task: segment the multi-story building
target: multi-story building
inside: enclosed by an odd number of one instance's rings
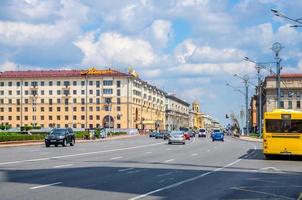
[[[302,79],[302,74],[281,74],[281,81],[280,86],[281,90],[280,97],[280,108],[299,110],[301,111],[301,107]],[[263,100],[263,112],[271,111],[275,108],[277,107],[276,94],[276,76],[267,76],[265,79],[263,86],[264,98],[262,98]]]
[[[13,127],[19,127],[27,125],[46,127],[63,127],[86,128],[104,127],[119,128],[155,128],[155,125],[164,129],[165,119],[165,93],[159,89],[139,79],[136,73],[124,73],[114,70],[97,70],[93,68],[88,70],[55,70],[33,71],[8,71],[0,73],[0,121],[4,124],[9,124]]]
[[[190,104],[180,99],[173,95],[166,95],[166,130],[178,130],[181,128],[185,127],[189,127],[189,110]]]
[[[249,125],[252,132],[256,132],[257,131],[258,123],[257,124],[258,120],[258,112],[257,107],[258,109],[258,104],[257,99],[258,101],[258,97],[257,95],[253,95],[251,98],[250,102],[249,115]]]
[[[205,127],[202,115],[203,115],[200,111],[200,104],[196,101],[195,100],[192,104],[192,109],[190,111],[190,124],[189,122],[190,127],[194,129],[203,128]]]

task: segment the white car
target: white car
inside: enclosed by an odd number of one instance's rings
[[[170,134],[169,141],[168,139],[168,144],[177,143],[185,144],[185,140],[184,133],[181,131],[172,131]]]
[[[199,137],[206,137],[207,133],[208,132],[204,129],[199,129],[198,136]]]

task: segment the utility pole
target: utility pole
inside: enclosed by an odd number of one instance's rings
[[[283,47],[282,46],[279,42],[275,42],[272,46],[272,50],[273,50],[275,54],[276,66],[276,85],[277,101],[277,108],[280,108],[280,75],[281,69],[280,65],[281,61],[281,58],[279,58],[279,53]]]
[[[245,110],[246,114],[245,112],[246,116],[246,134],[249,135],[249,117],[248,102],[248,93],[249,81],[249,77],[250,76],[246,75],[242,77],[237,74],[234,74],[234,76],[239,78],[239,79],[243,80],[245,89]]]
[[[256,67],[258,80],[258,101],[259,99],[258,106],[258,113],[259,111],[258,118],[258,122],[259,136],[261,139],[262,135],[262,83],[261,81],[260,68],[261,70],[260,66],[257,65]]]

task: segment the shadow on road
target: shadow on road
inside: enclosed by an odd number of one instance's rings
[[[51,192],[55,192],[59,200],[61,195],[65,196],[72,189],[73,195],[81,195],[88,199],[101,199],[99,195],[105,192],[111,194],[111,199],[126,199],[137,196],[195,177],[199,177],[192,181],[183,182],[165,190],[157,192],[151,195],[157,196],[162,199],[236,199],[243,198],[260,199],[264,198],[279,199],[294,199],[302,190],[302,174],[273,173],[262,173],[238,171],[219,171],[203,176],[203,174],[210,172],[206,170],[193,170],[175,169],[170,164],[170,168],[133,168],[100,166],[98,167],[82,167],[54,169],[12,170],[0,170],[0,186],[1,199],[18,199],[14,195],[9,193],[7,187],[17,187],[11,191],[18,193],[19,190],[32,191],[30,187],[60,182],[60,184],[52,187],[52,190],[47,190],[39,196],[32,196],[32,199],[41,199],[45,196],[51,196]],[[29,192],[26,194],[35,195],[39,195],[36,193]],[[31,184],[23,186],[20,189],[20,184]],[[6,183],[19,183],[13,185]],[[210,188],[215,186],[215,190]]]

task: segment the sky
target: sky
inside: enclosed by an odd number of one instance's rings
[[[201,103],[201,111],[211,115],[222,123],[229,123],[224,114],[238,113],[244,103],[244,96],[225,85],[228,83],[237,87],[242,87],[243,83],[232,75],[237,74],[243,76],[248,74],[251,82],[256,83],[256,72],[254,64],[246,62],[242,59],[246,56],[258,62],[274,61],[274,57],[271,47],[274,42],[280,42],[284,48],[280,53],[282,60],[282,73],[302,73],[302,29],[296,29],[289,26],[293,23],[274,16],[269,9],[273,8],[293,18],[302,18],[302,0],[228,0],[79,0],[0,0],[0,70],[71,69],[86,69],[90,67],[101,69],[111,67],[125,72],[130,65],[138,72],[141,78],[162,89],[169,93],[175,94],[180,98],[189,102],[197,100]],[[255,91],[254,86],[249,86],[249,96],[253,95]],[[263,77],[268,73],[262,72]]]

